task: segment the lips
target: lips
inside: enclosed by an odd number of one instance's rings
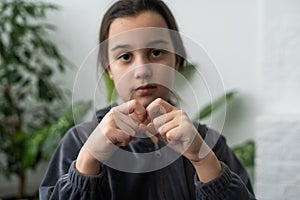
[[[156,88],[158,87],[154,84],[145,84],[141,86],[136,89],[136,90],[143,89],[147,89]]]
[[[135,90],[138,94],[143,95],[151,94],[157,87],[155,84],[145,84],[141,86],[135,89]]]

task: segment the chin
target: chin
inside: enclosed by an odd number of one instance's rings
[[[146,108],[150,103],[154,101],[157,97],[144,97],[136,99],[142,106]]]

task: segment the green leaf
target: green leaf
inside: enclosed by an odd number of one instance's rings
[[[35,17],[36,17],[36,7],[33,5],[28,5],[24,7],[24,9],[30,16]]]
[[[79,102],[74,105],[72,110],[71,108],[61,117],[59,119],[55,124],[51,125],[51,126],[47,135],[47,137],[44,142],[41,151],[43,160],[44,159],[48,159],[53,152],[57,144],[61,138],[71,127],[75,125],[73,117],[73,115],[77,116],[81,116],[83,118],[89,110],[91,106],[91,102],[87,102]]]
[[[223,105],[225,103],[231,100],[235,96],[237,92],[233,91],[229,91],[224,95],[215,100],[209,104],[205,106],[200,110],[194,119],[195,121],[204,119],[205,118],[209,116],[213,112]]]
[[[255,154],[255,144],[253,140],[248,140],[241,144],[233,147],[232,149],[235,154],[241,162],[242,163],[244,167],[252,167],[254,166]]]
[[[28,138],[26,143],[25,144],[23,158],[23,166],[25,169],[36,166],[36,162],[38,159],[41,144],[45,139],[46,138],[50,128],[50,126],[46,126],[39,129],[35,130],[32,134],[30,138]]]
[[[48,30],[55,31],[58,29],[53,25],[51,24],[43,24],[43,27]]]
[[[47,77],[52,76],[53,72],[52,68],[48,65],[46,64],[45,63],[42,67],[42,69],[40,73],[40,76],[45,77]]]
[[[28,133],[24,131],[20,130],[21,131],[17,131],[13,136],[13,138],[12,138],[15,143],[19,143],[25,139]]]
[[[25,55],[26,59],[31,59],[32,55],[32,53],[28,50],[26,49],[24,52],[24,57]]]
[[[111,79],[110,78],[106,70],[104,73],[103,71],[104,84],[105,82],[106,90],[106,98],[107,102],[111,102],[116,100],[117,97],[115,91],[114,93],[115,88],[113,80]]]
[[[30,79],[27,79],[22,83],[22,87],[25,88],[31,83],[31,80]]]
[[[190,79],[196,70],[196,66],[194,65],[195,64],[189,63],[182,69],[184,70],[180,71],[183,76],[188,80]]]
[[[61,98],[61,93],[59,89],[53,84],[46,79],[44,79],[43,77],[38,79],[38,94],[40,99],[43,100],[50,102],[52,102],[54,100],[60,100]]]
[[[15,69],[13,70],[9,70],[7,71],[7,75],[6,75],[9,82],[11,84],[17,83],[21,81],[22,79],[22,77],[20,73]]]

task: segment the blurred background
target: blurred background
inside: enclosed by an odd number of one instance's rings
[[[300,143],[300,108],[298,104],[300,97],[300,1],[296,0],[257,0],[253,1],[239,0],[222,1],[218,0],[194,0],[190,1],[174,0],[166,0],[176,18],[182,34],[204,49],[219,73],[225,91],[235,91],[233,98],[228,99],[226,118],[222,132],[227,139],[228,144],[244,157],[251,156],[244,163],[249,171],[258,199],[296,199],[300,194],[300,151],[296,148]],[[100,22],[103,14],[113,1],[107,0],[43,0],[42,2],[56,5],[59,9],[43,8],[46,12],[44,22],[56,26],[55,30],[46,30],[47,36],[45,41],[51,41],[59,53],[57,56],[54,50],[45,54],[49,59],[46,66],[40,67],[58,66],[52,72],[44,75],[52,78],[53,84],[48,82],[43,85],[39,79],[35,77],[35,82],[38,86],[39,99],[46,104],[53,103],[52,111],[59,115],[53,117],[52,121],[42,122],[49,128],[37,129],[35,136],[30,138],[27,146],[38,143],[34,141],[52,140],[45,133],[43,137],[38,137],[40,133],[63,130],[71,124],[69,109],[62,109],[58,105],[69,108],[73,103],[92,100],[92,106],[79,105],[78,110],[85,110],[89,107],[92,111],[86,114],[85,119],[89,119],[95,107],[104,107],[107,103],[104,88],[97,88],[96,51]],[[27,176],[25,193],[29,195],[35,194],[46,168],[49,157],[49,148],[33,152],[27,148],[27,155],[35,155],[39,162],[34,165],[27,161],[22,161],[28,169],[24,172]],[[5,178],[11,172],[3,170],[0,176],[0,198],[16,195],[20,192],[18,188],[19,180],[16,175],[12,175],[9,180]],[[5,27],[1,26],[2,53],[9,45],[10,40],[4,34]],[[52,89],[58,86],[57,90],[61,97],[43,95],[42,89]],[[1,149],[0,156],[1,169],[5,168],[5,150]],[[10,61],[1,54],[0,60],[1,68]],[[212,115],[217,121],[223,117],[217,110]],[[197,52],[191,52],[195,58],[191,58],[191,62],[197,66]],[[201,101],[202,108],[211,99],[204,97]],[[219,125],[204,119],[212,127],[218,129]],[[1,90],[5,90],[6,81],[1,81]],[[13,75],[9,75],[11,79],[9,83],[19,79]],[[1,18],[1,25],[6,19],[3,14],[2,5]],[[13,141],[18,141],[25,137],[21,135]],[[253,149],[255,147],[255,158],[251,158]],[[55,142],[63,132],[54,137]],[[1,144],[5,144],[4,137],[1,137]],[[52,128],[51,124],[60,124]],[[96,89],[98,97],[94,97]],[[49,146],[57,145],[50,142]],[[10,74],[16,74],[13,69]],[[245,148],[239,148],[243,143]],[[36,72],[37,77],[42,73]],[[193,84],[197,84],[197,78]],[[6,109],[0,109],[4,113]],[[7,130],[2,127],[1,131]],[[97,98],[97,103],[93,102]]]

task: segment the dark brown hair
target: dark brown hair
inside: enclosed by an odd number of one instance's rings
[[[106,68],[109,64],[108,57],[107,46],[107,42],[102,42],[108,39],[108,37],[110,26],[115,19],[122,17],[132,16],[136,16],[143,12],[148,11],[152,11],[157,13],[161,15],[164,19],[167,25],[170,30],[174,30],[171,35],[174,46],[178,55],[176,56],[179,63],[179,71],[184,67],[186,54],[184,46],[181,38],[178,32],[178,27],[175,19],[172,13],[168,7],[163,1],[159,0],[119,0],[110,7],[105,14],[102,21],[100,29],[99,40],[100,46],[98,58],[99,63],[101,63],[102,67]]]

